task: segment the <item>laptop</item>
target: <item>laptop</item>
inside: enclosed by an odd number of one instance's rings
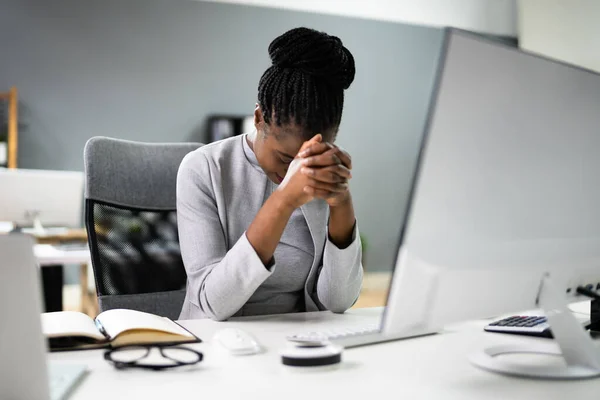
[[[13,234],[9,235],[0,235],[0,398],[20,400],[66,400],[74,387],[85,375],[87,369],[86,365],[46,362],[46,346],[41,327],[41,307],[40,276],[33,250],[34,240],[27,235]]]

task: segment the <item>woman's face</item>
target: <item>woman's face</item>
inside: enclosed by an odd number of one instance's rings
[[[283,126],[278,126],[274,123],[268,124],[265,123],[260,109],[257,105],[254,115],[254,121],[256,129],[256,135],[251,138],[252,148],[259,164],[269,178],[274,182],[278,184],[282,182],[286,174],[290,164],[299,151],[305,140],[304,129],[296,124],[290,124]],[[330,131],[329,134],[323,133],[323,141],[330,141],[334,139],[334,135]],[[314,132],[315,135],[320,132]]]

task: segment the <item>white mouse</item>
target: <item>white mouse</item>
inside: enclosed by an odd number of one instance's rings
[[[213,340],[234,355],[248,355],[260,353],[262,349],[256,340],[248,333],[240,329],[234,328],[225,328],[220,330],[214,335]]]

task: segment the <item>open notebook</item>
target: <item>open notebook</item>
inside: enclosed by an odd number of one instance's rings
[[[185,343],[200,342],[200,339],[175,322],[168,318],[133,310],[123,309],[113,309],[101,313],[94,319],[82,313],[70,311],[42,313],[42,329],[51,351],[101,348],[106,347],[116,347],[128,345],[134,345],[168,343]]]

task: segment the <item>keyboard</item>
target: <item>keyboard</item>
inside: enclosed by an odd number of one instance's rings
[[[379,334],[380,330],[380,324],[374,324],[342,329],[325,330],[321,331],[301,333],[287,336],[287,340],[288,340],[302,346],[318,346],[333,341],[341,341],[358,336],[363,336],[374,334]]]
[[[490,332],[505,333],[516,334],[540,337],[553,338],[552,333],[546,317],[542,316],[511,316],[491,323],[484,327],[484,330]]]

